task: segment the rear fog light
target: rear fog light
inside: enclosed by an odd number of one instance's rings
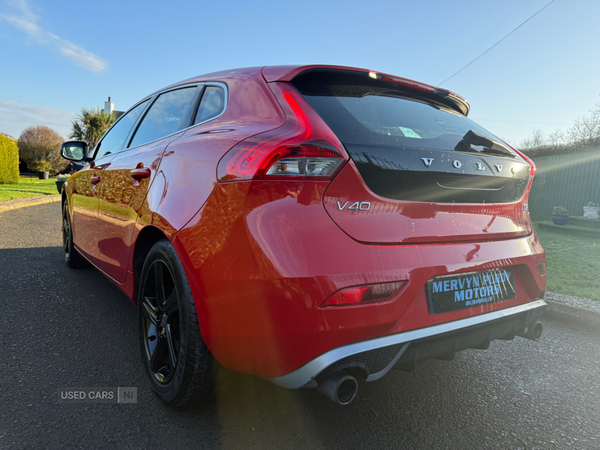
[[[542,262],[536,263],[536,265],[541,276],[542,275],[546,275],[546,261],[544,261]]]
[[[363,304],[373,302],[383,302],[392,299],[406,283],[406,281],[398,282],[360,286],[347,288],[338,291],[331,296],[321,305],[322,307],[333,306],[352,305]]]

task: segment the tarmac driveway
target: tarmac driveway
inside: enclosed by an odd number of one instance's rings
[[[214,402],[185,411],[174,411],[164,407],[147,388],[138,354],[135,306],[94,269],[68,270],[62,262],[59,202],[0,213],[0,448],[211,448],[277,448],[324,449],[341,448],[480,449],[485,448],[526,449],[600,448],[600,335],[556,320],[544,320],[545,334],[538,343],[519,338],[511,342],[495,341],[487,351],[469,350],[459,353],[453,362],[431,361],[420,364],[414,373],[392,372],[377,383],[361,383],[357,400],[347,408],[338,407],[315,391],[287,391],[255,377],[234,375],[221,387]],[[59,387],[137,387],[137,404],[58,403]]]

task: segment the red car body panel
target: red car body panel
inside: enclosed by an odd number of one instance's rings
[[[133,263],[134,253],[129,250],[134,247],[138,235],[145,226],[153,226],[170,238],[188,222],[204,203],[216,185],[216,165],[220,159],[233,145],[250,136],[283,125],[284,118],[280,107],[262,81],[259,69],[240,70],[240,76],[207,76],[183,81],[170,87],[201,81],[217,80],[228,85],[230,92],[243,92],[242,96],[233,96],[222,116],[216,120],[201,124],[177,135],[133,149],[120,152],[112,158],[107,156],[108,163],[98,166],[94,162],[72,177],[65,190],[70,200],[71,209],[77,208],[80,191],[95,202],[96,211],[80,208],[80,212],[73,217],[74,245],[97,267],[132,298],[134,294]],[[114,217],[114,202],[108,200],[98,207],[98,197],[109,197],[108,193],[96,193],[102,190],[102,181],[93,187],[88,180],[93,176],[105,176],[104,170],[119,170],[109,174],[111,185],[110,198],[119,203],[120,217]],[[135,181],[128,173],[140,164],[151,169],[151,176],[142,181],[143,194],[137,193],[133,199],[131,190]],[[123,203],[130,204],[131,200],[135,204],[123,211]],[[102,227],[102,240],[98,239],[98,227]],[[128,267],[128,276],[124,277],[123,267]],[[256,75],[260,82],[247,75],[248,73]],[[87,244],[95,243],[95,248],[88,249]],[[165,152],[165,144],[169,144],[169,150]],[[203,143],[210,140],[210,146]]]
[[[68,203],[72,220],[72,229],[75,243],[78,249],[89,261],[97,261],[97,243],[98,239],[97,218],[97,201],[91,179],[94,174],[91,170],[82,170],[71,176],[65,186],[65,192],[69,199]]]
[[[148,199],[154,197],[154,189],[149,198],[149,192],[163,156],[164,151],[170,143],[180,137],[182,132],[167,138],[145,145],[117,153],[100,169],[93,172],[103,180],[97,185],[96,192],[98,199],[98,229],[103,231],[99,232],[98,247],[98,268],[118,283],[125,283],[133,241],[133,234],[137,220],[153,210],[144,206]]]
[[[533,229],[528,212],[524,210],[525,197],[518,202],[492,205],[416,202],[393,200],[381,197],[369,190],[351,160],[327,190],[324,200],[325,207],[330,216],[348,235],[361,242],[368,243],[439,243],[466,241],[477,241],[491,239],[502,239],[533,234]],[[351,211],[346,208],[340,209],[343,205],[357,201],[370,203],[369,211]]]
[[[284,124],[284,118],[280,106],[276,103],[267,87],[246,76],[224,77],[215,78],[227,84],[230,92],[235,93],[242,92],[243,96],[231,94],[229,103],[223,115],[215,120],[190,128],[183,136],[171,145],[161,164],[161,175],[164,179],[164,188],[156,212],[160,217],[164,217],[175,230],[180,230],[198,211],[206,201],[217,184],[216,171],[217,164],[224,154],[237,143],[256,134],[276,128]],[[209,81],[215,77],[210,77],[202,81]]]
[[[74,244],[133,300],[136,285],[135,252],[138,236],[151,228],[159,231],[174,245],[192,289],[203,338],[218,362],[231,369],[267,377],[287,374],[325,352],[350,343],[452,321],[526,303],[543,295],[547,283],[536,265],[546,260],[525,208],[529,187],[521,201],[507,204],[431,204],[384,199],[371,192],[360,177],[352,161],[347,161],[334,180],[284,179],[218,182],[216,168],[222,157],[240,141],[283,125],[286,117],[267,83],[290,80],[306,69],[338,66],[284,66],[219,72],[179,82],[172,87],[205,80],[226,83],[229,94],[227,109],[217,119],[192,127],[162,143],[149,144],[146,155],[124,152],[100,170],[93,164],[73,176],[64,186],[72,216]],[[430,314],[425,285],[434,276],[510,267],[515,276],[517,296],[512,299],[440,314]],[[352,306],[320,307],[331,294],[346,287],[406,280],[404,287],[390,301]],[[99,174],[124,181],[111,184],[111,192],[95,191],[88,179]],[[372,208],[368,213],[340,211],[336,202],[371,201]],[[140,164],[153,172],[137,187],[129,172]],[[111,198],[121,205],[129,205],[125,217],[115,218]],[[99,212],[79,200],[86,193],[97,206]]]
[[[328,183],[254,181],[220,185],[202,211],[178,234],[174,244],[179,253],[190,255],[183,263],[196,300],[203,336],[215,357],[228,368],[272,378],[295,369],[321,353],[347,343],[450,321],[508,307],[540,297],[545,288],[545,279],[534,266],[545,259],[541,246],[535,235],[498,242],[487,241],[436,245],[364,245],[352,239],[335,225],[325,210],[321,197]],[[437,275],[489,269],[510,266],[516,271],[518,297],[512,300],[435,315],[429,314],[425,286],[426,281]],[[320,304],[335,291],[349,286],[409,280],[399,294],[389,302],[345,307],[319,308]],[[231,205],[230,214],[223,214],[222,204]]]

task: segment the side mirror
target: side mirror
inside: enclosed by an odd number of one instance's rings
[[[74,161],[87,161],[87,154],[88,146],[86,142],[82,141],[67,141],[62,144],[60,152],[62,157],[69,160]]]

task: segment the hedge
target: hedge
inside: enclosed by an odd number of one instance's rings
[[[531,158],[551,156],[579,153],[595,153],[600,152],[600,141],[596,140],[595,142],[582,144],[583,143],[577,143],[569,145],[557,145],[553,146],[551,145],[525,149],[520,150]]]
[[[19,181],[19,158],[17,142],[7,137],[0,135],[0,184],[17,184]]]

